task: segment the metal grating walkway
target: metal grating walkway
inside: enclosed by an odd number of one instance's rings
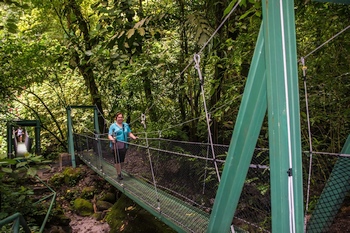
[[[94,152],[78,152],[78,156],[91,168],[111,184],[148,211],[174,229],[179,232],[206,232],[209,220],[209,213],[192,206],[189,204],[159,189],[156,191],[153,185],[151,185],[144,181],[124,173],[124,180],[121,181],[117,180],[116,172],[114,166],[106,161],[94,155]],[[159,197],[159,204],[157,201]]]

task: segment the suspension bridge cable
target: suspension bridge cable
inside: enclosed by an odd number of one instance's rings
[[[224,19],[211,36],[206,42],[203,46],[198,53],[199,56],[205,48],[213,38],[218,32],[224,24],[228,20],[231,15],[236,9],[239,5],[241,1],[242,0],[239,0],[227,15]]]
[[[312,136],[311,132],[310,119],[308,104],[308,97],[306,81],[306,72],[307,68],[305,64],[305,59],[315,52],[322,48],[324,46],[329,43],[344,32],[350,28],[350,25],[349,25],[343,29],[312,51],[303,57],[298,61],[300,61],[302,65],[303,77],[304,86],[305,98],[306,109],[307,121],[308,130],[309,152],[309,158],[310,156],[309,165],[307,189],[307,194],[305,207],[304,226],[304,232],[306,232],[307,218],[308,206],[309,208],[310,190],[311,176],[312,168],[313,152],[312,143]],[[339,77],[343,77],[341,76],[346,75],[350,72],[337,76]]]
[[[198,116],[200,117],[193,118],[187,121],[185,121],[176,125],[173,125],[167,128],[160,130],[163,132],[169,130],[173,128],[179,127],[183,125],[187,124],[193,121],[204,118],[206,116]],[[209,114],[212,114],[226,106],[230,104],[242,96],[243,95],[238,95],[238,96],[234,98],[226,103],[216,108],[209,112]],[[159,130],[155,131],[147,132],[150,134],[158,134],[159,132]]]
[[[219,170],[216,161],[215,162],[216,158],[213,143],[211,131],[210,126],[210,122],[209,115],[207,109],[205,98],[204,87],[204,82],[201,71],[200,66],[200,56],[199,54],[195,54],[194,59],[195,63],[195,67],[197,70],[199,76],[201,89],[202,96],[205,113],[206,120],[208,132],[209,140],[211,147],[212,156],[214,160],[214,164],[218,180],[220,183],[220,179],[221,181]]]
[[[307,119],[309,147],[309,158],[310,156],[309,164],[309,168],[307,186],[307,194],[305,207],[304,226],[304,232],[306,232],[307,218],[308,207],[309,203],[310,195],[310,186],[311,180],[312,164],[313,154],[312,139],[309,110],[308,103],[308,96],[306,80],[306,72],[307,68],[305,65],[305,60],[302,56],[301,60],[302,64],[303,77],[304,87],[305,97],[306,111]]]
[[[155,177],[153,166],[151,155],[149,147],[149,144],[147,136],[146,127],[146,118],[145,114],[142,114],[141,117],[141,123],[143,124],[145,131],[146,146],[149,160],[151,171],[152,175],[153,183],[155,190],[157,198],[157,202],[158,208],[157,206],[158,211],[161,211],[160,207],[160,203],[159,194],[157,188]]]
[[[112,124],[111,123],[110,121],[105,118],[103,113],[101,112],[99,108],[98,109],[96,105],[96,108],[98,112],[103,119],[104,120],[104,124],[106,127],[106,129],[108,129],[108,125]]]
[[[231,15],[236,9],[239,5],[241,1],[242,0],[239,0],[227,15],[221,23],[217,28],[212,34],[210,37],[204,44],[197,54],[200,55],[202,55],[201,54],[205,48],[217,33],[221,28],[224,24],[229,18]],[[191,66],[194,61],[192,58],[191,61],[189,63],[183,70],[179,75],[180,76]]]
[[[207,159],[205,162],[205,167],[203,181],[202,194],[206,193],[205,192],[205,185],[206,181],[205,183],[207,176],[207,165],[208,161]],[[209,149],[208,147],[210,146],[207,146],[206,151],[206,157],[208,160],[209,154]],[[208,137],[208,142],[209,140],[209,135]]]
[[[242,0],[239,0],[226,16],[222,21],[215,31],[212,34],[209,38],[204,44],[197,54],[201,54],[205,48],[217,33],[228,19],[231,15],[236,9],[239,5],[241,1]],[[173,82],[173,83],[179,79],[192,64],[194,61],[192,58],[190,61],[184,69],[178,74],[176,79]],[[145,114],[147,114],[151,108],[156,104],[154,102],[150,107],[146,109]],[[166,92],[164,91],[160,94],[162,95]]]
[[[324,46],[337,37],[344,32],[350,28],[350,25],[348,25],[348,26],[329,39],[325,42],[312,51],[306,55],[304,56],[304,60],[305,59],[312,54]]]

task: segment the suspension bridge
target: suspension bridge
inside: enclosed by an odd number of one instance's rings
[[[109,154],[109,142],[106,135],[100,133],[98,129],[98,111],[94,106],[94,134],[84,134],[73,132],[71,111],[82,106],[71,106],[67,108],[68,144],[74,167],[77,156],[96,172],[138,204],[174,229],[179,232],[329,232],[349,189],[349,169],[350,137],[345,143],[342,151],[338,154],[311,151],[301,152],[300,121],[295,31],[294,8],[293,1],[272,0],[262,2],[263,19],[240,108],[235,125],[230,146],[212,144],[209,132],[209,143],[194,143],[156,138],[141,137],[136,143],[128,143],[129,147],[127,158],[137,158],[137,166],[128,161],[124,169],[124,180],[119,181]],[[270,149],[266,150],[255,148],[265,114],[268,116]],[[311,183],[310,175],[320,172],[315,169],[318,163],[326,163],[332,166],[331,172],[324,171]],[[202,82],[199,53],[194,56],[195,67]],[[309,197],[317,197],[311,213],[303,208],[305,204],[308,209]],[[349,3],[344,0],[332,0],[330,2]],[[207,125],[210,132],[208,114],[206,110]],[[303,196],[307,196],[306,203]],[[302,166],[308,164],[307,168]]]
[[[113,160],[110,156],[109,142],[106,135],[86,134],[74,134],[74,154],[103,178],[121,191],[139,205],[178,232],[206,232],[213,209],[214,202],[219,183],[216,176],[214,161],[209,143],[198,143],[157,138],[140,138],[134,143],[128,143],[129,147],[126,162],[123,170],[124,180],[118,180]],[[309,152],[303,152],[303,164],[310,164],[314,169],[313,184],[307,185],[309,177],[305,176],[303,182],[304,193],[310,192],[313,197],[317,196],[318,203],[312,213],[306,216],[308,232],[323,232],[334,224],[333,220],[338,212],[349,189],[348,184],[348,176],[343,174],[349,173],[348,165],[350,161],[349,155],[350,149],[350,136],[340,154],[314,152],[312,161]],[[225,232],[271,232],[271,192],[270,182],[269,151],[265,149],[255,149],[248,171],[238,205],[233,218],[229,220],[233,227]],[[229,150],[229,145],[214,145],[214,151],[218,157],[216,161],[220,169],[220,176]],[[317,166],[321,163],[330,163],[335,165],[332,172],[323,171],[323,175],[319,176]],[[307,175],[309,167],[303,167],[303,173]]]
[[[144,174],[129,172],[125,174],[126,180],[118,182],[112,164],[108,162],[108,156],[105,150],[108,142],[98,131],[97,114],[95,110],[95,133],[89,136],[76,134],[73,138],[72,122],[70,115],[72,108],[67,108],[69,139],[69,152],[72,156],[72,164],[74,165],[75,153],[94,170],[140,205],[179,232],[243,232],[247,231],[262,232],[325,232],[329,230],[343,201],[348,190],[348,179],[340,174],[345,172],[349,160],[347,156],[350,152],[349,137],[342,152],[334,157],[332,173],[324,180],[326,184],[311,215],[304,215],[304,193],[306,189],[307,209],[310,196],[310,178],[313,158],[318,154],[311,149],[305,157],[301,149],[299,94],[295,31],[294,2],[274,0],[262,3],[262,22],[240,107],[229,147],[220,152],[222,146],[212,144],[209,117],[206,107],[200,61],[201,51],[194,55],[193,63],[200,80],[208,132],[209,143],[205,145],[190,146],[183,142],[172,142],[159,139],[154,141],[145,137],[143,143],[131,144],[129,151],[138,156],[145,155],[148,159],[148,167],[145,160],[142,166],[152,173]],[[256,151],[255,147],[266,112],[268,117],[269,137],[269,151]],[[307,183],[303,179],[303,163],[304,158],[309,158],[309,173]],[[177,183],[175,177],[180,177]]]

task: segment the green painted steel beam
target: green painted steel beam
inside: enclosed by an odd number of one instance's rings
[[[12,228],[13,232],[19,232],[20,230],[20,226],[22,226],[24,232],[27,233],[31,233],[31,231],[22,215],[20,213],[16,213],[4,219],[0,220],[0,228],[5,225],[12,223],[13,225],[14,226]]]
[[[8,122],[7,125],[7,148],[8,158],[12,158],[11,157],[13,153],[12,146],[12,140],[13,132],[12,128],[15,126],[34,126],[35,128],[35,152],[36,154],[40,154],[41,152],[41,142],[40,138],[41,124],[39,120],[16,120],[18,121]]]
[[[84,109],[92,109],[96,108],[96,106],[90,105],[70,105],[69,107],[73,109],[73,108]]]
[[[98,111],[96,106],[94,106],[94,125],[95,133],[100,134],[100,131],[98,121]]]
[[[11,159],[13,154],[12,147],[12,136],[13,132],[11,123],[9,121],[7,124],[7,156],[10,160]]]
[[[68,133],[67,131],[68,148],[68,152],[71,156],[72,166],[74,169],[76,166],[76,162],[74,150],[73,135],[72,122],[71,115],[71,111],[73,108],[82,109],[94,109],[94,127],[95,133],[99,134],[100,132],[98,122],[98,113],[97,108],[96,106],[76,105],[71,105],[66,108],[67,116],[67,125]]]
[[[41,154],[41,139],[40,135],[41,129],[41,125],[40,121],[36,121],[35,130],[35,136],[36,150],[35,148],[36,154]]]
[[[66,109],[67,115],[67,132],[68,148],[68,152],[71,156],[72,166],[74,169],[76,166],[75,156],[74,151],[73,134],[72,124],[71,113],[71,108],[69,105]]]
[[[246,176],[252,157],[266,111],[267,106],[266,91],[265,58],[264,40],[262,30],[260,30],[251,66],[245,88],[241,104],[234,129],[223,171],[210,219],[207,231],[208,233],[219,232],[228,232],[232,222],[235,210],[237,206]]]
[[[13,120],[12,125],[16,126],[14,125],[23,126],[37,126],[39,121],[40,120],[20,120],[16,121],[14,121]],[[40,126],[40,123],[39,124]]]
[[[302,178],[301,147],[300,124],[300,117],[297,66],[294,8],[294,1],[268,0],[270,1],[262,1],[266,62],[267,89],[268,109],[268,118],[270,157],[270,175],[272,219],[272,232],[303,232],[303,201]]]
[[[298,83],[293,1],[269,0],[271,1],[263,1],[263,28],[260,32],[240,110],[237,119],[224,169],[211,216],[207,232],[223,232],[228,230],[233,218],[248,169],[266,109],[267,104],[269,124],[271,187],[272,219],[272,232],[303,232],[303,209],[301,151]]]
[[[339,157],[336,163],[321,195],[318,201],[310,219],[307,226],[307,232],[327,232],[329,231],[328,227],[330,226],[339,210],[346,196],[350,189],[350,157]],[[343,154],[350,154],[350,134],[347,139],[341,152]]]

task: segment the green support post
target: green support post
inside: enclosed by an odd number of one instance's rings
[[[339,157],[336,163],[321,195],[312,214],[311,218],[307,226],[307,232],[328,232],[328,228],[333,221],[341,206],[346,196],[350,189],[350,157]],[[347,139],[341,152],[343,154],[350,154],[350,134]]]
[[[12,153],[12,134],[13,136],[12,131],[12,125],[9,121],[7,124],[7,158],[11,159],[13,154]]]
[[[299,92],[297,66],[296,43],[294,11],[294,1],[269,0],[271,1],[262,1],[264,33],[266,57],[267,84],[268,114],[270,157],[270,173],[272,220],[272,232],[303,232],[303,204],[301,146]]]
[[[76,164],[74,150],[73,136],[72,127],[71,111],[71,107],[69,105],[66,109],[67,113],[67,120],[68,138],[68,152],[71,156],[72,166],[74,169],[76,166]]]
[[[35,130],[35,153],[39,155],[40,153],[41,155],[41,142],[40,137],[41,125],[39,120],[36,121]]]
[[[87,106],[81,105],[83,106],[79,106],[71,105],[73,106],[69,106],[66,108],[67,114],[67,127],[68,131],[67,135],[68,141],[68,152],[71,156],[72,163],[72,167],[74,168],[76,167],[76,163],[74,151],[74,146],[73,133],[72,126],[71,111],[73,108],[84,109],[94,109],[94,125],[95,133],[100,134],[99,126],[98,121],[98,111],[96,106]],[[99,142],[100,144],[100,139]]]
[[[95,133],[100,134],[100,132],[98,120],[98,111],[96,105],[94,108],[94,125]]]
[[[207,232],[228,232],[236,209],[256,143],[267,106],[268,112],[270,152],[270,159],[272,222],[272,232],[303,232],[303,203],[301,149],[299,109],[299,101],[297,67],[296,45],[294,21],[294,1],[269,0],[263,2],[263,21],[246,86],[225,164],[209,223]]]
[[[41,143],[40,136],[41,124],[39,120],[15,120],[15,121],[7,123],[7,148],[8,158],[11,158],[13,154],[13,147],[12,149],[13,144],[12,140],[13,132],[13,127],[16,126],[16,127],[20,126],[29,127],[27,126],[33,127],[34,125],[35,129],[35,153],[39,155],[41,152]]]
[[[246,176],[253,154],[265,114],[267,106],[266,91],[265,58],[264,40],[262,30],[260,31],[252,62],[238,115],[235,125],[228,153],[225,163],[220,183],[215,200],[207,231],[208,233],[221,232],[229,232],[235,210],[237,206]]]
[[[102,170],[102,161],[101,163],[102,155],[102,147],[100,137],[100,130],[98,120],[98,110],[96,106],[95,105],[94,112],[94,125],[95,133],[94,131],[95,135],[96,133],[95,138],[97,142],[97,150],[99,157],[100,164],[99,164]]]

